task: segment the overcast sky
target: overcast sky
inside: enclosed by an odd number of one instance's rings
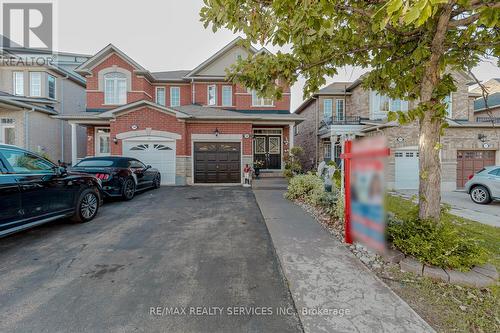
[[[192,69],[212,55],[237,36],[229,31],[220,31],[213,33],[211,29],[205,30],[199,19],[199,11],[203,4],[203,0],[92,0],[78,1],[58,0],[57,6],[58,28],[58,44],[61,51],[89,54],[94,54],[111,42],[143,66],[151,71],[186,69]],[[494,63],[484,62],[474,72],[481,81],[494,77],[500,77],[500,70]],[[337,76],[328,81],[352,81],[365,71],[361,69],[341,68]],[[292,89],[292,112],[302,101],[302,83],[298,82]],[[272,53],[278,50],[270,46],[266,46]]]

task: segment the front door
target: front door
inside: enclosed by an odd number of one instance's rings
[[[96,128],[95,130],[96,132],[95,137],[96,141],[95,154],[97,156],[109,156],[110,154],[110,129],[108,128]]]
[[[266,136],[260,136],[256,135],[254,138],[254,161],[262,161],[263,164],[262,169],[281,169],[281,136],[276,136],[272,135]]]

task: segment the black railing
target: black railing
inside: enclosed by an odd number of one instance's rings
[[[500,117],[477,117],[476,120],[478,122],[487,122],[500,123]]]
[[[324,118],[321,122],[320,127],[324,127],[332,125],[357,125],[361,124],[361,117],[359,116],[351,116],[339,117],[333,116],[335,117],[328,118]]]

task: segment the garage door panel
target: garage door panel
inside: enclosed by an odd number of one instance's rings
[[[123,140],[122,155],[135,158],[141,161],[146,165],[150,165],[160,171],[162,178],[162,184],[166,185],[175,184],[175,161],[176,157],[175,150],[175,141],[156,141],[152,140],[148,137],[144,137],[144,141],[139,138],[135,138],[132,140]]]
[[[241,183],[241,162],[240,143],[194,143],[195,177],[195,183]]]
[[[496,164],[495,163],[495,151],[467,150],[469,151],[457,151],[457,187],[460,188],[464,186],[467,181],[469,176],[475,173],[480,170],[484,167]]]
[[[418,189],[419,183],[419,166],[418,151],[395,151],[395,189]]]

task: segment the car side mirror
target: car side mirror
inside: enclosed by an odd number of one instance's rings
[[[67,169],[65,167],[61,166],[58,166],[54,167],[54,169],[55,175],[59,177],[64,176],[67,174]]]
[[[145,171],[152,168],[151,165],[147,165],[145,169],[143,170]]]

